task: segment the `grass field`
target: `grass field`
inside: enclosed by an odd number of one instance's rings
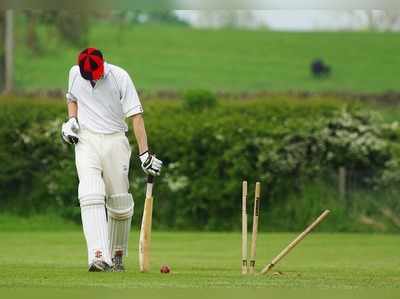
[[[296,90],[376,92],[399,89],[398,83],[400,60],[397,50],[400,46],[400,40],[397,33],[357,32],[329,32],[307,33],[272,32],[264,30],[253,31],[225,29],[219,30],[201,30],[183,27],[163,26],[122,26],[93,23],[90,32],[90,45],[101,48],[109,62],[120,65],[127,69],[133,77],[137,88],[148,90],[183,90],[193,88],[202,88],[232,92],[265,90],[280,91]],[[16,79],[18,87],[24,90],[66,88],[69,68],[75,63],[78,50],[60,43],[43,29],[42,40],[43,53],[35,57],[24,45],[24,31],[21,27],[17,36],[19,38],[16,50]],[[333,74],[329,79],[315,80],[310,76],[309,65],[312,59],[323,57],[332,66]]]
[[[137,256],[137,248],[138,232],[132,232],[130,242],[130,255],[127,261],[127,273],[87,273],[86,268],[86,255],[82,233],[77,230],[60,231],[56,232],[0,232],[0,263],[2,267],[0,274],[0,290],[16,288],[32,288],[40,290],[48,290],[59,288],[66,290],[75,290],[91,288],[102,288],[120,290],[134,288],[249,288],[337,289],[341,290],[356,289],[397,289],[396,293],[400,295],[400,258],[399,254],[400,237],[395,235],[323,234],[314,233],[275,268],[283,274],[268,276],[241,276],[240,271],[240,233],[177,233],[157,232],[153,234],[152,267],[151,273],[145,274],[138,273]],[[281,233],[259,234],[257,268],[262,266],[292,239],[296,234]],[[160,264],[169,264],[172,269],[172,274],[159,274]]]

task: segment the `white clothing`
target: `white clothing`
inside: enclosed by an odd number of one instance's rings
[[[131,194],[127,193],[125,194],[113,195],[108,197],[107,200],[108,225],[109,241],[109,245],[111,256],[121,255],[126,257],[128,254],[128,244],[129,234],[131,227],[131,222],[134,211],[134,204],[133,199]]]
[[[110,265],[112,264],[111,255],[108,232],[108,227],[106,217],[106,212],[105,208],[104,197],[101,199],[91,199],[90,194],[88,199],[80,199],[82,224],[87,245],[88,257],[88,263],[89,265],[97,259],[101,259]]]
[[[81,128],[79,135],[79,141],[75,148],[75,157],[78,176],[80,180],[86,177],[94,175],[103,178],[105,185],[105,192],[107,196],[118,194],[123,194],[128,193],[129,185],[129,181],[128,176],[131,152],[131,148],[128,139],[124,133],[104,134],[95,133]]]
[[[119,67],[105,62],[104,65],[104,74],[103,78],[97,81],[93,88],[90,81],[83,79],[79,70],[79,66],[76,65],[72,67],[69,73],[69,78],[68,91],[66,95],[68,101],[76,101],[78,106],[78,121],[81,129],[87,129],[95,133],[110,134],[120,132],[126,132],[128,128],[125,122],[125,118],[144,112],[134,85],[129,75],[126,71]]]
[[[88,257],[89,265],[101,252],[101,258],[111,265],[111,259],[116,250],[121,250],[126,256],[132,215],[133,215],[133,203],[132,196],[128,193],[129,185],[128,175],[131,152],[129,142],[124,132],[108,134],[95,133],[81,128],[79,135],[79,141],[75,147],[75,153],[76,165],[79,178],[79,196],[81,207],[82,222],[88,249]],[[106,205],[108,209],[109,221],[108,225],[105,210]],[[106,196],[106,202],[103,201]]]

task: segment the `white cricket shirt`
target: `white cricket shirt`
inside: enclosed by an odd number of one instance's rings
[[[69,73],[69,78],[68,91],[66,95],[68,101],[76,101],[78,106],[78,120],[81,128],[89,130],[96,133],[109,134],[128,131],[128,127],[125,122],[125,118],[132,116],[136,114],[144,113],[135,87],[129,75],[126,71],[119,67],[105,62],[104,65],[104,74],[103,78],[97,81],[95,87],[92,87],[90,81],[86,80],[81,76],[78,65],[73,66]]]

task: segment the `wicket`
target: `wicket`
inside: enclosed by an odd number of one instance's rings
[[[246,273],[254,274],[255,270],[256,254],[256,245],[258,230],[258,223],[260,207],[260,183],[256,181],[255,191],[254,206],[253,221],[252,236],[250,256],[250,262],[248,266],[247,239],[247,181],[243,181],[242,186],[242,274],[248,274]]]
[[[250,274],[254,274],[255,269],[256,255],[256,245],[258,230],[258,222],[260,206],[260,184],[261,183],[257,182],[255,188],[254,210],[253,217],[253,221],[252,240],[251,247],[250,268]]]
[[[265,274],[269,271],[282,259],[297,245],[318,225],[327,217],[330,212],[329,210],[325,210],[314,222],[310,225],[296,238],[284,249],[267,265],[262,269],[261,274]]]
[[[247,181],[243,181],[242,186],[242,274],[247,274],[248,270],[248,260],[247,246],[248,248],[247,241],[247,234],[248,236],[247,227]]]

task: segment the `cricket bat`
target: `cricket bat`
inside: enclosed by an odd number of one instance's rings
[[[148,272],[150,269],[150,254],[151,236],[152,218],[153,202],[152,189],[153,191],[154,176],[149,175],[147,179],[146,197],[145,201],[140,233],[139,244],[139,262],[140,272]]]

